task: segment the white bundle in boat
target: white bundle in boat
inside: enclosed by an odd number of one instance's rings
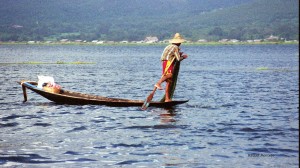
[[[43,88],[43,84],[46,83],[54,84],[54,78],[50,76],[38,76],[38,86],[37,87],[41,89]]]

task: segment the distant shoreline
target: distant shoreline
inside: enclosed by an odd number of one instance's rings
[[[170,43],[130,43],[132,42],[125,43],[121,43],[117,42],[113,43],[106,43],[98,44],[90,42],[50,42],[52,43],[46,42],[37,42],[33,43],[23,42],[0,42],[0,45],[45,45],[52,46],[59,45],[74,45],[93,46],[157,46],[166,45]],[[280,45],[295,44],[299,44],[299,42],[297,41],[287,41],[289,42],[282,41],[278,41],[276,42],[190,42],[182,43],[182,45],[193,46],[202,46],[209,45],[207,46],[220,45]]]

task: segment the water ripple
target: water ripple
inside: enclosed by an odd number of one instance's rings
[[[49,46],[27,45],[0,45],[0,57],[6,62],[35,60],[41,62],[54,62],[59,61],[70,62],[88,60],[97,64],[85,65],[0,65],[1,90],[0,99],[0,167],[191,167],[260,167],[299,167],[299,59],[295,55],[299,49],[299,45],[190,46],[182,46],[191,57],[182,62],[174,99],[189,99],[188,103],[169,109],[151,107],[146,111],[141,111],[139,107],[111,107],[92,105],[62,105],[51,102],[27,89],[28,101],[23,103],[22,87],[15,81],[26,80],[36,80],[38,75],[51,75],[63,88],[96,95],[143,100],[153,88],[153,82],[159,79],[161,71],[159,56],[165,46]],[[164,92],[157,90],[153,99],[158,100],[163,96]],[[260,67],[268,67],[268,70],[258,70]],[[253,158],[251,154],[262,157]]]
[[[13,156],[5,154],[0,154],[0,163],[4,164],[8,162],[28,163],[38,164],[41,163],[58,163],[63,161],[54,161],[50,160],[50,158],[43,157],[37,154],[18,154],[17,156]]]
[[[66,131],[66,133],[78,132],[82,131],[87,130],[87,127],[83,126],[79,127],[78,127],[71,129],[73,130]]]
[[[15,122],[11,122],[13,123],[8,123],[4,124],[0,123],[0,128],[9,127],[15,127],[19,125],[19,123]]]

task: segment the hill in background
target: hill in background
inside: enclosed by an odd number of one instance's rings
[[[10,1],[4,0],[0,0],[0,41],[57,40],[66,38],[73,40],[107,40],[120,41],[125,40],[132,41],[141,40],[148,36],[156,36],[161,40],[170,38],[174,33],[179,32],[186,38],[194,41],[199,39],[218,40],[225,38],[242,40],[261,39],[271,35],[275,35],[288,40],[295,40],[299,38],[299,0],[150,0],[87,0],[59,0],[16,0]]]

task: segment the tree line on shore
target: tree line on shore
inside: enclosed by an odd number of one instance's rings
[[[24,0],[17,3],[14,1],[7,1],[5,6],[0,7],[0,41],[58,41],[65,39],[72,41],[80,40],[85,41],[91,41],[95,40],[104,41],[140,41],[149,36],[155,36],[161,40],[170,39],[176,32],[180,32],[185,38],[191,41],[197,41],[204,38],[208,41],[218,41],[224,39],[235,39],[241,41],[263,39],[267,38],[271,35],[277,36],[281,39],[288,40],[299,40],[299,0],[223,0],[225,3],[214,3],[208,0],[192,1],[181,1],[174,4],[172,0],[158,0],[148,1],[144,0],[136,1],[118,1],[118,3],[113,3],[107,0],[93,0],[87,1],[79,0],[80,3],[71,3],[67,0],[57,1],[43,1],[43,3],[37,3],[36,1]],[[171,10],[169,5],[173,5]]]

